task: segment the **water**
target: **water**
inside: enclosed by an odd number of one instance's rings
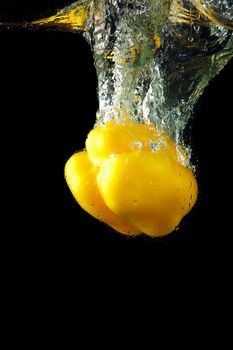
[[[184,133],[190,119],[194,105],[208,83],[225,65],[233,55],[233,0],[80,0],[49,18],[35,21],[33,25],[50,27],[82,32],[92,49],[98,80],[99,111],[97,113],[97,125],[104,123],[113,118],[120,118],[127,116],[139,122],[146,123],[152,123],[163,129],[179,144],[183,143]]]
[[[151,122],[167,131],[177,142],[181,142],[194,105],[208,83],[224,66],[233,55],[233,42],[232,31],[223,25],[217,25],[196,8],[197,1],[160,1],[156,0],[124,1],[99,1],[92,2],[89,20],[89,29],[84,35],[92,47],[98,79],[99,110],[97,114],[97,123],[104,123],[114,116],[118,118],[122,115],[127,115],[140,122]],[[222,11],[222,16],[229,18],[232,12],[232,1],[206,1],[205,6],[216,4],[215,9]]]

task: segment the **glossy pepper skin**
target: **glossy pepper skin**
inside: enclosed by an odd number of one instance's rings
[[[163,236],[172,232],[180,223],[183,217],[189,212],[196,202],[198,190],[196,180],[191,169],[181,163],[174,142],[169,139],[165,133],[158,130],[152,125],[139,124],[126,118],[120,122],[116,120],[111,120],[104,125],[94,128],[89,134],[86,141],[86,151],[74,154],[68,161],[65,168],[65,176],[69,187],[75,198],[82,208],[93,216],[109,225],[119,232],[128,235],[136,235],[143,233],[153,237]],[[188,158],[180,147],[180,153],[183,159]]]
[[[65,176],[67,180],[68,185],[74,197],[83,209],[96,218],[106,223],[119,232],[130,235],[135,235],[141,233],[137,229],[133,227],[128,223],[126,222],[107,207],[101,195],[96,181],[99,170],[96,166],[92,164],[88,157],[87,152],[83,151],[83,152],[76,153],[70,158],[66,164],[65,171]]]

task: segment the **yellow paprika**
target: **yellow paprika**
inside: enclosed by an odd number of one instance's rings
[[[96,177],[99,169],[91,163],[87,156],[87,152],[83,151],[84,152],[75,153],[67,162],[65,168],[65,177],[69,187],[74,197],[83,209],[91,215],[96,218],[106,223],[116,230],[122,233],[129,235],[136,235],[140,233],[137,229],[133,227],[115,214],[105,205],[104,201],[101,196],[96,182]]]
[[[121,233],[135,235],[142,233],[155,237],[165,235],[171,232],[177,227],[184,216],[189,212],[196,202],[198,189],[196,180],[191,169],[181,163],[174,143],[166,134],[152,125],[139,124],[131,120],[122,119],[122,121],[112,120],[101,126],[97,127],[90,132],[86,141],[86,151],[74,154],[67,162],[65,172],[67,182],[75,198],[84,210],[100,220],[108,224]],[[188,159],[183,149],[179,147],[183,157]]]

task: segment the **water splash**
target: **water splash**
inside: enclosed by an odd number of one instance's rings
[[[126,114],[137,121],[146,123],[151,122],[165,129],[175,140],[182,140],[184,130],[189,120],[194,105],[208,83],[224,66],[233,55],[233,44],[232,31],[225,24],[211,20],[213,16],[206,15],[207,8],[209,13],[215,4],[215,18],[217,11],[221,11],[221,18],[226,18],[228,22],[232,21],[232,1],[183,1],[179,0],[171,1],[144,0],[136,1],[102,1],[82,1],[75,3],[88,12],[83,23],[84,31],[84,36],[89,42],[93,52],[98,79],[99,110],[97,114],[97,124],[104,123],[114,117],[118,118]],[[206,11],[200,11],[203,6]]]
[[[233,55],[233,0],[94,0],[79,0],[49,18],[41,19],[24,25],[29,28],[42,27],[81,32],[89,43],[93,53],[98,80],[98,87],[99,109],[97,113],[96,125],[103,124],[113,118],[121,118],[127,116],[139,122],[146,123],[154,123],[157,127],[161,127],[178,143],[183,143],[183,135],[195,104],[210,80],[223,68]]]
[[[195,104],[210,80],[223,68],[233,55],[233,0],[92,0],[80,0],[60,11],[54,16],[34,22],[28,26],[37,26],[82,32],[92,49],[98,80],[98,90],[99,108],[96,118],[96,126],[103,124],[114,118],[119,119],[128,117],[138,122],[147,124],[151,123],[164,130],[175,141],[177,145],[181,144],[191,153],[184,141],[184,134],[191,116]]]

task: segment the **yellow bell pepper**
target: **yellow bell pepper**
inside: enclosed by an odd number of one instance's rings
[[[141,152],[135,152],[123,153],[118,155],[112,159],[106,160],[102,166],[97,176],[97,181],[100,191],[107,206],[114,212],[139,230],[151,236],[160,236],[165,235],[173,231],[179,224],[181,220],[193,206],[196,200],[197,194],[197,186],[191,171],[179,163],[168,155],[167,151],[159,150],[155,153]]]
[[[136,235],[140,233],[140,232],[110,210],[105,204],[100,194],[96,181],[96,176],[99,169],[91,163],[87,156],[87,152],[83,151],[84,152],[75,153],[67,162],[65,168],[65,177],[69,187],[74,197],[83,209],[91,215],[96,218],[106,223],[116,230],[122,233],[129,235]]]
[[[161,236],[170,233],[177,227],[184,216],[189,212],[196,202],[198,189],[196,180],[191,170],[184,164],[180,164],[179,153],[187,164],[188,158],[181,146],[178,152],[174,143],[166,134],[152,125],[144,125],[125,118],[121,121],[112,120],[101,126],[97,127],[90,132],[86,141],[86,147],[87,151],[78,153],[72,156],[66,165],[65,172],[67,182],[75,198],[81,206],[89,213],[100,220],[108,224],[121,233],[135,235],[142,233],[152,236]]]

